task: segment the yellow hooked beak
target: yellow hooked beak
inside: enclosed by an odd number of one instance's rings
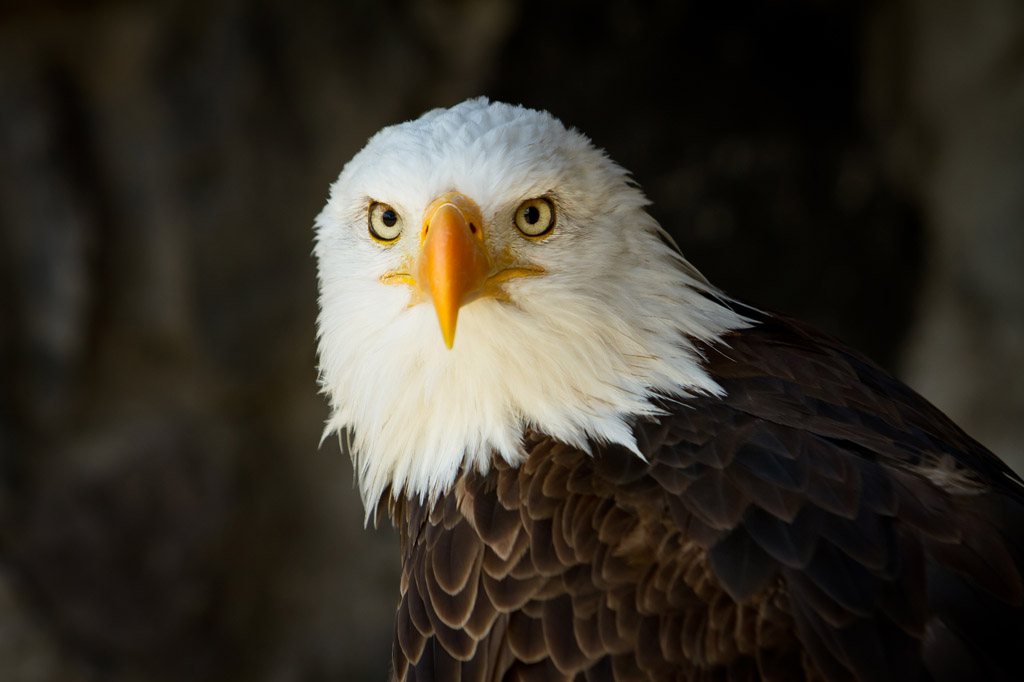
[[[449,192],[432,201],[425,211],[421,229],[419,251],[406,263],[407,269],[387,273],[380,278],[384,284],[408,284],[414,291],[410,306],[428,300],[433,302],[444,341],[449,350],[453,347],[460,308],[480,298],[494,298],[509,301],[502,284],[512,278],[545,274],[544,268],[519,261],[510,248],[489,248],[481,210],[474,201],[456,192]]]
[[[454,341],[459,309],[482,295],[492,269],[483,236],[483,224],[480,208],[471,200],[454,192],[443,195],[428,206],[421,233],[421,247],[416,262],[415,277],[422,292],[432,298],[446,346],[451,350]]]

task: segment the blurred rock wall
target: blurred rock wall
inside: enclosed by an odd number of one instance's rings
[[[348,463],[332,440],[317,448],[326,409],[316,390],[314,331],[316,289],[310,226],[342,164],[380,127],[480,93],[549,110],[588,134],[634,174],[690,259],[721,287],[742,298],[815,321],[901,373],[1001,454],[1021,453],[1024,197],[1021,15],[1013,0],[968,3],[787,1],[550,3],[504,0],[143,3],[12,2],[0,9],[0,475],[0,679],[21,681],[385,680],[398,568],[397,542],[390,530],[366,531]]]
[[[986,0],[972,3],[913,1],[884,5],[872,18],[866,50],[865,109],[880,144],[892,182],[913,197],[922,212],[928,235],[923,245],[924,267],[910,336],[900,355],[903,378],[998,454],[1024,470],[1024,4],[1010,0]]]

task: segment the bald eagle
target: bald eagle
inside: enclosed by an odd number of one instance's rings
[[[380,131],[343,169],[316,224],[320,311],[318,333],[321,384],[332,409],[325,434],[344,432],[369,520],[390,517],[400,531],[403,566],[394,632],[393,673],[396,680],[613,680],[932,681],[1024,679],[1024,490],[1020,478],[924,399],[846,346],[802,324],[743,305],[715,289],[684,259],[645,208],[647,201],[630,176],[587,139],[546,113],[477,98]]]

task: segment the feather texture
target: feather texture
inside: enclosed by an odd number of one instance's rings
[[[766,317],[761,325],[726,337],[727,345],[707,353],[709,373],[728,388],[724,398],[687,398],[659,421],[638,420],[635,429],[647,462],[620,446],[594,446],[593,455],[534,432],[526,438],[527,463],[517,468],[498,463],[487,475],[468,471],[428,515],[416,501],[398,500],[392,510],[404,537],[406,584],[464,586],[469,565],[488,614],[508,622],[507,631],[475,629],[478,649],[493,651],[486,664],[462,662],[461,680],[918,680],[1021,679],[1024,669],[1016,650],[1024,641],[1021,584],[1023,527],[1008,522],[1024,514],[1021,486],[1007,469],[916,395],[906,390],[864,396],[864,378],[881,385],[893,380],[833,341],[780,319]],[[398,679],[418,679],[436,670],[436,660],[420,653],[446,646],[443,631],[467,621],[476,605],[428,604],[446,622],[438,624],[413,617],[420,594],[404,594],[396,622],[395,668]],[[928,461],[951,448],[931,449],[935,442],[962,446],[953,468],[974,481],[974,487],[942,486],[923,472]],[[433,558],[431,537],[446,525],[445,554],[461,556],[458,563]],[[744,384],[779,386],[778,399],[761,389],[753,401]],[[813,377],[818,368],[814,399],[802,395],[799,382]],[[459,640],[449,655],[458,661],[470,647]],[[770,351],[781,344],[788,349],[782,357]],[[797,413],[794,404],[821,408]]]

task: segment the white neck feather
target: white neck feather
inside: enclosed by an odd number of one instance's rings
[[[657,414],[651,398],[722,391],[701,367],[692,339],[712,341],[727,331],[745,326],[744,318],[701,292],[707,287],[690,277],[667,248],[658,243],[657,260],[633,271],[631,285],[615,292],[596,288],[585,297],[561,287],[555,275],[516,282],[531,294],[514,298],[515,304],[481,299],[462,310],[454,349],[449,351],[444,345],[433,308],[427,303],[407,308],[408,297],[391,290],[387,304],[350,288],[345,301],[355,322],[334,331],[323,319],[320,334],[323,391],[330,395],[333,411],[324,434],[348,430],[349,445],[368,515],[388,485],[396,497],[402,494],[432,500],[447,491],[461,470],[473,468],[485,473],[496,456],[516,467],[524,458],[520,440],[528,427],[588,451],[590,441],[617,443],[636,451],[630,422],[637,416]]]

